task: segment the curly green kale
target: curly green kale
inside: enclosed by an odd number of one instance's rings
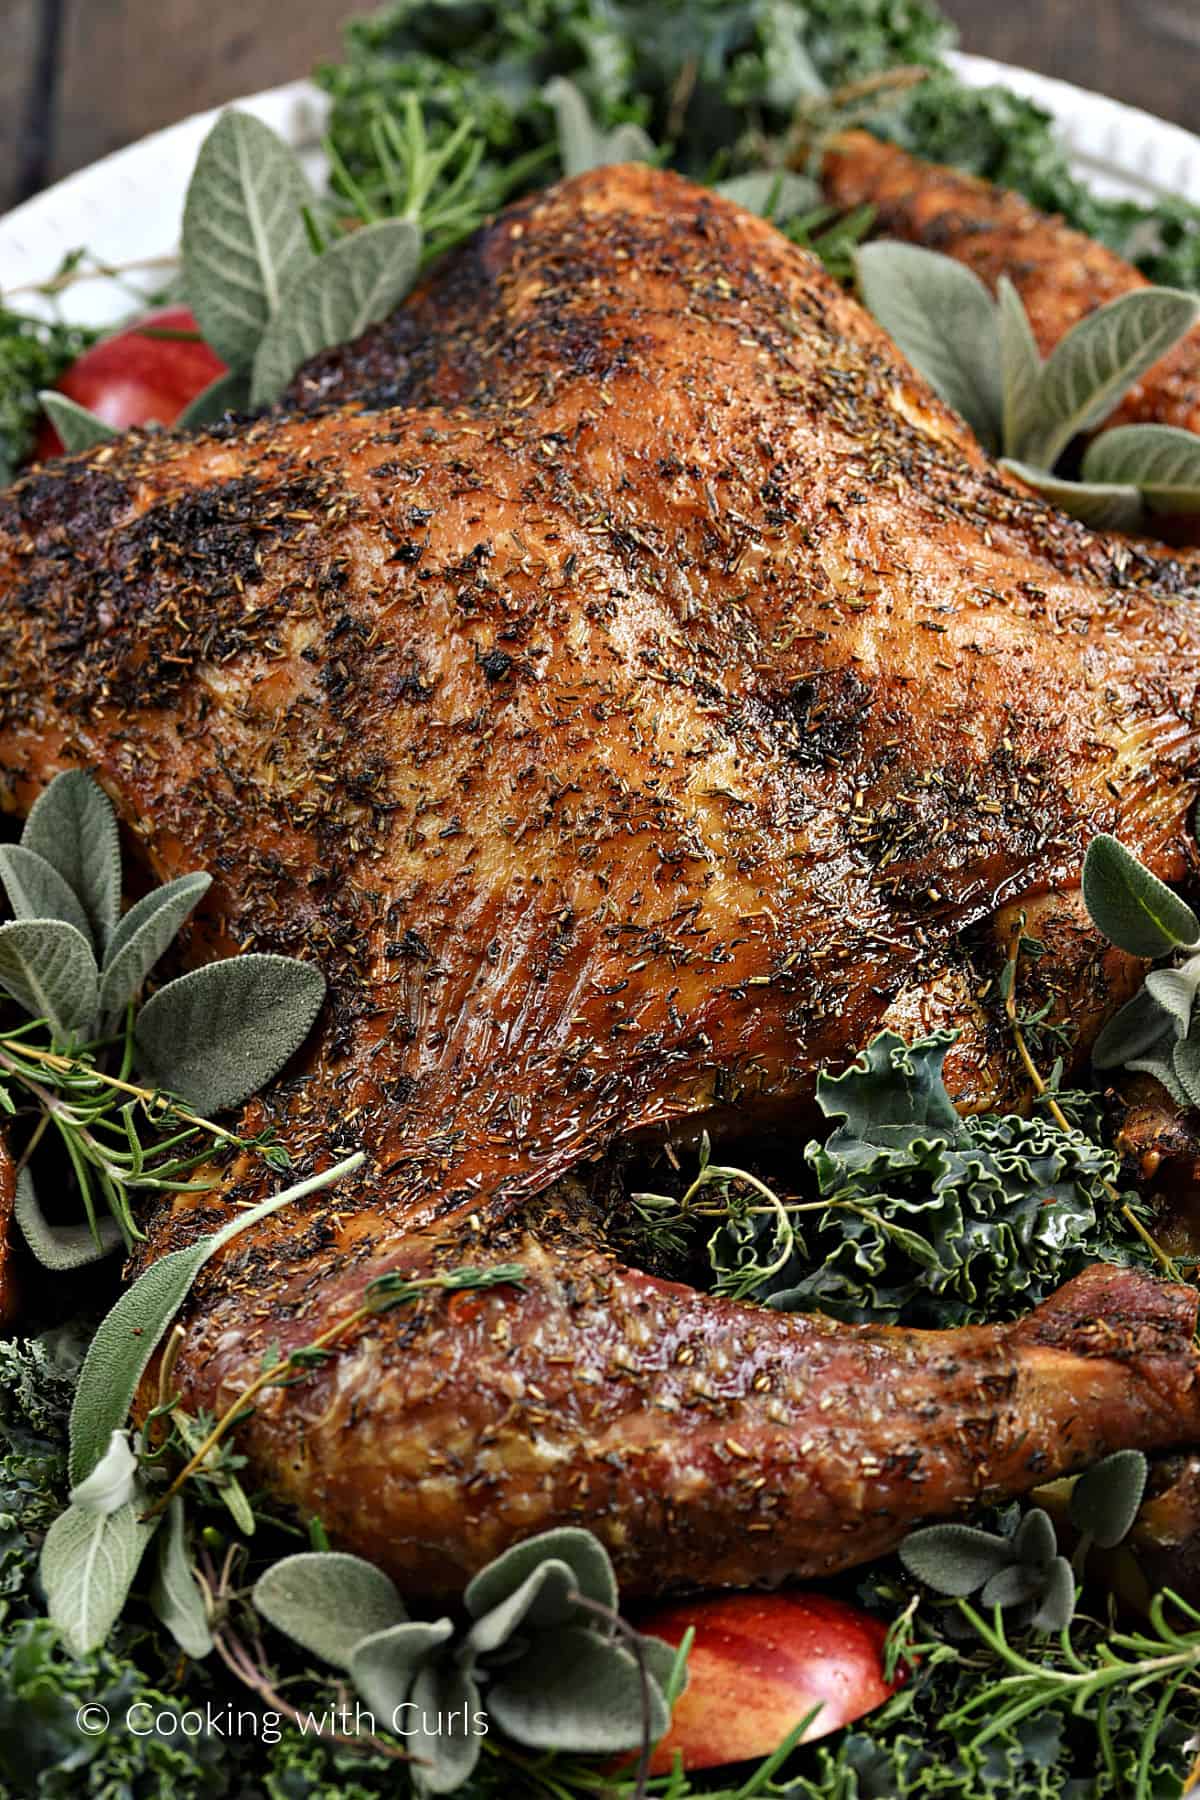
[[[1067,1133],[1048,1118],[1010,1115],[960,1118],[946,1093],[941,1069],[954,1033],[939,1033],[911,1045],[885,1031],[841,1077],[819,1076],[817,1101],[837,1126],[825,1143],[810,1143],[803,1154],[824,1209],[772,1212],[732,1197],[729,1218],[712,1239],[710,1253],[719,1286],[785,1310],[817,1310],[842,1319],[942,1327],[1010,1317],[1034,1304],[1089,1262],[1142,1260],[1142,1250],[1125,1233],[1104,1183],[1116,1180],[1119,1164],[1113,1153],[1078,1132]],[[786,1257],[780,1257],[785,1232],[792,1233]]]
[[[100,335],[87,328],[36,319],[0,306],[0,486],[12,480],[21,462],[31,451],[40,415],[39,389],[53,386],[65,368]]]
[[[532,0],[518,8],[496,0],[400,0],[347,27],[345,60],[318,70],[317,78],[333,98],[331,140],[353,176],[369,190],[381,177],[379,146],[371,125],[381,110],[398,110],[407,92],[418,92],[434,142],[466,120],[486,139],[487,155],[475,177],[481,185],[494,180],[503,163],[556,142],[555,119],[541,91],[551,77],[565,75],[577,83],[602,129],[632,120],[668,149],[671,164],[700,178],[753,164],[752,153],[736,149],[748,128],[783,131],[798,100],[900,63],[932,64],[953,39],[952,30],[929,0],[675,0],[613,0],[602,8],[592,0]]]
[[[509,162],[556,145],[555,121],[541,89],[552,76],[567,75],[581,88],[598,125],[606,129],[631,120],[646,129],[674,167],[703,181],[759,166],[761,136],[783,133],[799,102],[898,67],[925,67],[930,75],[905,97],[890,94],[864,115],[871,128],[929,159],[948,163],[1012,188],[1128,257],[1156,283],[1200,288],[1200,208],[1179,199],[1144,205],[1098,198],[1074,173],[1048,113],[1005,88],[969,89],[942,60],[956,34],[932,0],[612,0],[531,0],[519,8],[494,0],[396,0],[347,28],[345,60],[317,71],[333,102],[331,140],[354,179],[375,195],[386,188],[375,121],[381,111],[398,111],[406,93],[420,94],[427,128],[435,144],[465,121],[484,138],[487,150],[473,178],[483,204],[493,204]],[[551,154],[544,179],[558,173]]]

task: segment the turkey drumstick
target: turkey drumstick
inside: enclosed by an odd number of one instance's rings
[[[994,293],[1001,274],[1010,277],[1022,299],[1039,349],[1045,355],[1086,315],[1126,293],[1148,285],[1146,278],[1112,249],[1067,226],[1062,218],[1041,213],[1020,195],[955,169],[926,161],[863,131],[840,133],[825,153],[821,179],[828,200],[843,211],[867,204],[875,210],[871,235],[905,240],[952,257],[970,267]],[[1130,389],[1105,424],[1159,423],[1194,431],[1200,428],[1200,328],[1195,328]]]
[[[627,1131],[695,1130],[707,1117],[799,1115],[825,1062],[844,1063],[878,1028],[965,1024],[946,1076],[962,1105],[991,1104],[1006,1091],[1007,1040],[977,1000],[976,952],[1005,908],[1032,904],[1084,1040],[1139,972],[1079,921],[1078,870],[1090,835],[1111,829],[1168,880],[1190,866],[1200,639],[1193,565],[1096,536],[995,478],[967,433],[816,263],[758,219],[669,173],[627,166],[595,171],[515,206],[460,251],[396,319],[298,384],[309,410],[181,438],[144,434],[29,474],[0,500],[0,770],[8,805],[21,810],[59,767],[92,768],[158,876],[204,867],[215,877],[191,950],[198,960],[248,946],[315,958],[331,994],[306,1055],[249,1110],[246,1127],[272,1124],[302,1171],[351,1143],[369,1151],[367,1171],[248,1230],[205,1268],[188,1302],[175,1378],[187,1407],[220,1410],[258,1371],[268,1347],[307,1344],[354,1309],[374,1276],[518,1260],[526,1285],[431,1298],[372,1319],[297,1386],[265,1391],[238,1437],[258,1476],[413,1587],[452,1589],[504,1544],[560,1519],[593,1526],[637,1588],[829,1569],[880,1552],[915,1521],[1051,1478],[1118,1444],[1188,1443],[1198,1436],[1192,1295],[1129,1272],[1090,1272],[1020,1325],[942,1334],[865,1330],[729,1304],[622,1269],[558,1198],[557,1179]],[[249,1157],[153,1216],[145,1259],[186,1242],[263,1188]]]

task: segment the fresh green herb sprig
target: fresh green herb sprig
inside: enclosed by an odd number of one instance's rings
[[[158,1259],[138,1278],[101,1322],[84,1357],[70,1415],[68,1469],[72,1484],[69,1507],[55,1519],[46,1536],[39,1565],[50,1616],[71,1648],[81,1655],[102,1645],[124,1606],[150,1540],[175,1495],[169,1488],[157,1504],[144,1478],[160,1471],[142,1460],[140,1443],[130,1444],[126,1423],[139,1381],[204,1262],[236,1236],[284,1206],[337,1182],[363,1164],[363,1153],[356,1154],[237,1215],[221,1229]],[[164,1541],[159,1577],[169,1629],[182,1616],[180,1647],[195,1655],[205,1614],[193,1578],[186,1579],[182,1516],[175,1508]]]
[[[606,133],[632,123],[668,149],[671,165],[703,181],[759,168],[761,136],[785,134],[798,104],[823,88],[835,89],[876,75],[898,64],[932,64],[953,39],[951,30],[935,6],[920,0],[790,0],[765,6],[753,0],[666,0],[612,0],[601,12],[587,0],[535,0],[519,9],[495,0],[444,0],[433,10],[415,0],[401,0],[348,26],[344,61],[318,71],[318,79],[334,99],[330,135],[355,179],[365,185],[381,176],[374,126],[381,113],[398,113],[408,93],[420,94],[431,136],[442,137],[468,120],[484,139],[483,180],[515,158],[554,144],[558,130],[546,84],[561,76],[575,84],[598,128]]]
[[[1200,510],[1200,436],[1164,426],[1122,427],[1101,435],[1084,452],[1079,481],[1055,473],[1055,465],[1075,438],[1100,426],[1132,386],[1200,320],[1200,299],[1177,290],[1150,287],[1125,294],[1078,322],[1043,363],[1016,287],[1002,276],[995,301],[974,272],[952,258],[916,246],[881,241],[860,248],[854,256],[859,288],[866,305],[912,362],[1004,465],[1065,510],[1093,526],[1132,530],[1145,512]]]
[[[168,983],[141,1003],[144,983],[210,885],[205,873],[188,874],[155,889],[121,915],[121,861],[115,813],[100,787],[80,770],[57,776],[33,804],[19,844],[0,846],[0,877],[15,917],[0,927],[0,987],[33,1021],[0,1033],[0,1110],[30,1130],[21,1144],[15,1213],[29,1246],[45,1267],[74,1268],[140,1236],[131,1203],[136,1192],[187,1187],[186,1175],[218,1149],[259,1149],[270,1166],[286,1167],[286,1153],[266,1136],[248,1140],[213,1123],[206,1115],[240,1106],[280,1070],[307,1035],[325,996],[324,978],[315,967],[286,957],[250,954],[207,965]],[[74,1177],[87,1224],[52,1223],[43,1212],[34,1181],[34,1160],[48,1136],[58,1139]]]

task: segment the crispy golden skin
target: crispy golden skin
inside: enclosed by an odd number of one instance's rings
[[[1075,890],[1088,837],[1111,828],[1168,878],[1191,859],[1200,636],[1193,565],[1095,535],[1009,487],[850,298],[763,222],[665,172],[603,169],[514,207],[456,257],[404,315],[300,384],[318,407],[374,370],[391,398],[185,438],[143,435],[29,475],[0,501],[0,772],[16,808],[68,763],[94,768],[157,875],[204,867],[215,876],[194,956],[254,945],[318,960],[331,995],[308,1053],[247,1115],[274,1124],[302,1171],[357,1143],[372,1159],[362,1178],[265,1221],[207,1266],[190,1300],[176,1378],[190,1407],[223,1408],[275,1344],[289,1351],[348,1315],[377,1274],[519,1259],[526,1287],[428,1298],[364,1324],[299,1386],[266,1392],[239,1439],[260,1477],[413,1587],[451,1591],[506,1542],[575,1519],[603,1534],[631,1588],[816,1574],[881,1552],[917,1520],[1032,1486],[1116,1446],[1187,1443],[1200,1425],[1192,1293],[1124,1272],[1090,1272],[1023,1324],[947,1335],[846,1328],[719,1301],[620,1266],[555,1181],[623,1132],[689,1128],[738,1100],[745,1121],[803,1108],[819,1064],[844,1062],[882,1024],[968,1023],[949,1076],[963,1104],[983,1104],[1003,1083],[1005,1040],[975,997],[1003,909],[1038,907],[1066,1006],[1094,1022],[1138,972],[1082,924]],[[151,1220],[147,1258],[186,1241],[265,1185],[248,1161],[205,1196],[178,1196]]]
[[[874,235],[917,243],[965,263],[993,290],[1002,274],[1007,274],[1022,297],[1040,350],[1046,354],[1082,317],[1130,290],[1148,285],[1140,272],[1103,245],[1068,227],[1060,217],[1042,214],[1019,195],[953,169],[925,161],[859,130],[839,136],[826,152],[822,176],[827,198],[839,208],[849,209],[869,202],[876,210]],[[1109,424],[1159,423],[1200,431],[1200,332],[1198,327],[1134,386],[1111,417]]]

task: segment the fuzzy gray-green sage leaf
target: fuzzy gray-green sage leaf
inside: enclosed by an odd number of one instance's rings
[[[190,1565],[187,1552],[187,1529],[182,1498],[176,1494],[169,1503],[159,1543],[157,1566],[149,1597],[152,1608],[184,1653],[197,1660],[207,1656],[212,1648],[212,1638],[203,1594]]]
[[[1158,959],[1181,947],[1194,947],[1200,939],[1200,922],[1193,910],[1111,835],[1101,834],[1091,841],[1085,857],[1082,884],[1083,898],[1092,921],[1109,941],[1134,956]]]
[[[1003,400],[994,303],[977,275],[951,259],[913,245],[884,242],[863,245],[853,256],[863,302],[918,371],[923,374],[944,401],[960,413],[986,448],[994,451],[1000,447]]]
[[[102,1457],[114,1431],[124,1427],[138,1382],[202,1265],[224,1244],[283,1206],[333,1184],[360,1166],[365,1158],[359,1153],[235,1216],[225,1226],[181,1250],[168,1253],[150,1266],[122,1296],[98,1326],[82,1365],[71,1414],[69,1472],[73,1484],[83,1482]]]
[[[56,868],[37,852],[19,844],[0,845],[0,877],[15,917],[19,919],[57,920],[74,926],[93,949],[91,926],[81,901]]]
[[[655,146],[644,131],[634,123],[623,123],[608,131],[603,130],[593,119],[584,95],[573,81],[557,75],[543,87],[543,97],[554,110],[557,122],[560,158],[565,176],[572,177],[604,165],[635,161],[654,161]]]
[[[419,268],[422,239],[418,226],[407,219],[387,219],[368,225],[331,245],[313,266],[303,270],[284,292],[254,354],[250,400],[257,408],[277,399],[302,363],[322,349],[350,341],[392,311],[410,290]]]
[[[1145,288],[1124,294],[1084,318],[1056,346],[1041,369],[1037,393],[1037,417],[1024,439],[1012,446],[1012,453],[1024,461],[1050,469],[1074,436],[1095,428],[1115,408],[1124,394],[1190,330],[1200,316],[1200,298],[1168,288]]]
[[[139,1012],[134,1030],[138,1061],[157,1086],[182,1096],[197,1114],[208,1115],[237,1107],[276,1075],[308,1035],[325,996],[324,976],[314,965],[281,956],[250,953],[206,965],[161,987]]]
[[[1082,475],[1087,482],[1130,483],[1138,489],[1146,505],[1154,512],[1188,514],[1200,511],[1200,435],[1192,431],[1161,425],[1122,426],[1102,433],[1089,446],[1082,461]]]
[[[304,223],[304,211],[316,202],[296,155],[269,127],[244,111],[224,111],[201,147],[187,192],[182,231],[183,292],[207,341],[234,371],[248,369],[265,330],[290,283],[316,260]]]
[[[104,1258],[118,1248],[123,1242],[121,1227],[115,1217],[107,1216],[88,1222],[68,1225],[50,1222],[46,1218],[37,1196],[32,1172],[27,1164],[18,1174],[14,1203],[13,1215],[31,1252],[42,1266],[53,1271],[64,1271],[81,1267]]]
[[[124,1605],[143,1554],[157,1521],[143,1522],[144,1498],[135,1498],[108,1514],[72,1505],[51,1524],[42,1549],[39,1570],[51,1619],[58,1625],[70,1651],[81,1656],[102,1645]]]
[[[111,939],[101,972],[99,996],[100,1010],[106,1020],[114,1020],[139,991],[147,975],[173,941],[177,933],[211,885],[211,877],[202,872],[181,876],[144,896],[120,919]]]
[[[67,453],[79,453],[119,437],[119,432],[93,412],[55,390],[40,390],[39,399],[43,409],[57,433]]]
[[[76,895],[85,910],[97,951],[104,951],[120,912],[121,864],[117,824],[112,805],[98,784],[82,770],[69,770],[58,775],[34,802],[22,831],[21,844],[50,862]]]
[[[24,919],[0,926],[0,986],[33,1018],[44,1018],[49,1024],[56,1044],[64,1047],[88,1036],[95,1026],[98,1007],[98,974],[90,945],[78,928],[61,921]]]

